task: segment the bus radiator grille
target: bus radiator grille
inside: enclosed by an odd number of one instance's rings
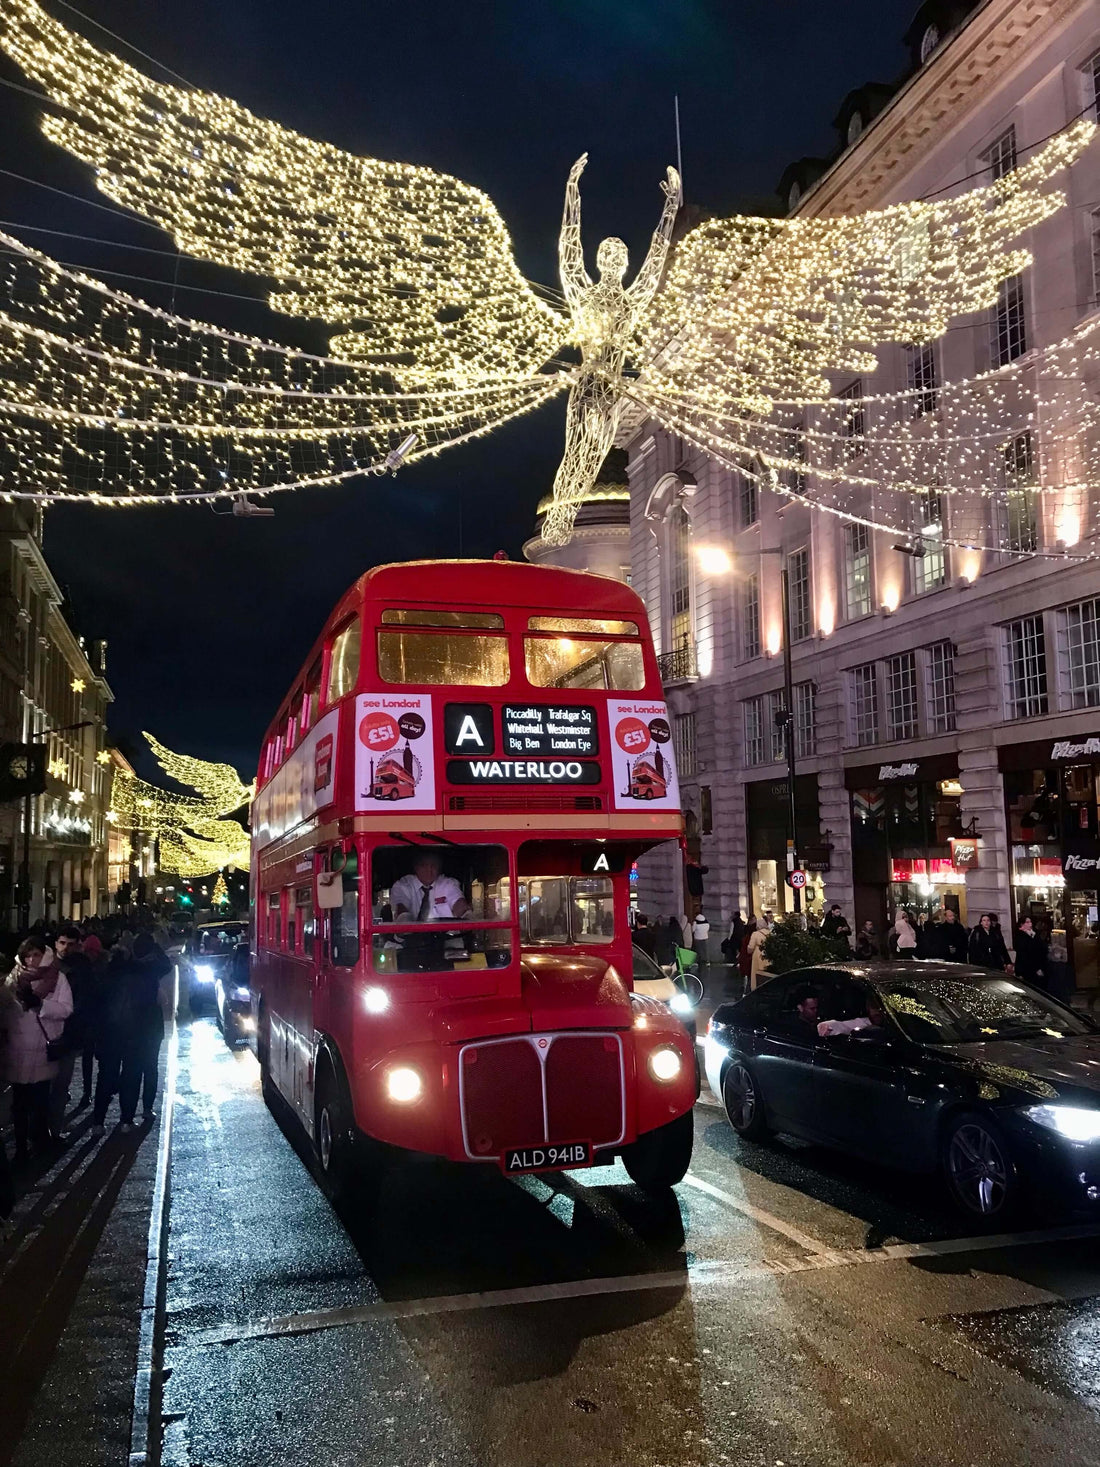
[[[476,794],[472,795],[449,795],[447,808],[452,812],[498,812],[511,813],[527,811],[540,812],[600,812],[603,808],[602,796],[595,795],[511,795]]]
[[[624,1093],[622,1041],[614,1034],[566,1033],[555,1035],[532,1035],[463,1046],[460,1057],[460,1098],[466,1153],[473,1158],[498,1157],[507,1147],[587,1139],[596,1146],[616,1145],[624,1135]]]

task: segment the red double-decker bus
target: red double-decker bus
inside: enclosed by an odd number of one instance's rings
[[[253,812],[253,932],[251,980],[264,1091],[289,1103],[314,1144],[322,1182],[336,1196],[362,1161],[391,1147],[501,1166],[508,1174],[595,1165],[621,1157],[634,1181],[651,1190],[679,1181],[690,1161],[696,1066],[690,1037],[664,1005],[633,993],[628,883],[632,862],[656,842],[679,839],[682,824],[669,724],[642,602],[625,584],[589,574],[498,561],[408,563],[372,569],[342,597],[265,739]]]

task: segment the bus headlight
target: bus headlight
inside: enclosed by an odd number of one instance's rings
[[[363,998],[364,1006],[369,1014],[381,1014],[388,1009],[390,1001],[388,993],[380,987],[369,987],[364,993]]]
[[[661,1082],[670,1082],[678,1077],[682,1069],[682,1060],[678,1051],[671,1047],[661,1047],[652,1052],[648,1061],[648,1067],[653,1078]]]
[[[423,1086],[419,1073],[411,1067],[402,1066],[391,1069],[386,1076],[386,1086],[389,1099],[396,1103],[407,1104],[412,1103],[419,1099]]]

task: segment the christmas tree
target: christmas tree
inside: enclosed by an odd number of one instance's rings
[[[223,871],[219,872],[211,898],[211,903],[213,907],[228,905],[230,899]]]

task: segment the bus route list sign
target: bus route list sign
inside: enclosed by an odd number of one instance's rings
[[[542,756],[590,757],[599,753],[596,708],[586,705],[542,705],[527,704],[518,706],[507,705],[502,709],[504,753],[527,758]]]
[[[430,696],[381,694],[377,695],[359,695],[356,700],[356,736],[355,749],[356,809],[360,811],[375,810],[397,803],[404,810],[434,810],[436,801],[433,750],[432,706]]]

